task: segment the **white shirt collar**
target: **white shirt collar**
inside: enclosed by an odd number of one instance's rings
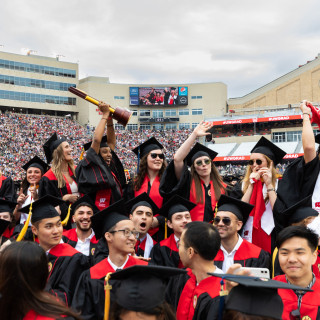
[[[174,236],[175,242],[178,243],[180,239],[175,235]]]
[[[91,229],[91,233],[89,237],[85,238],[85,240],[83,242],[85,242],[89,240],[89,241],[93,238],[95,234],[93,230],[94,229]],[[82,241],[78,238],[78,241],[81,241],[82,243]],[[76,232],[77,234],[77,230],[76,228]]]
[[[116,271],[118,269],[123,269],[127,262],[129,258],[129,254],[127,257],[127,258],[122,266],[119,267],[112,263],[112,261],[111,261],[109,256],[108,255],[108,259],[107,257],[109,263],[114,270]]]
[[[231,252],[229,254],[223,246],[221,243],[221,247],[220,247],[223,252],[227,255],[230,255],[235,253],[239,248],[243,241],[242,237],[238,234],[238,240],[235,246]]]

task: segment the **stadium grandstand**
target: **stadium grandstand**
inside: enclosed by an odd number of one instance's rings
[[[165,146],[167,161],[171,160],[175,152],[201,120],[213,123],[210,139],[200,141],[219,153],[215,160],[220,173],[225,174],[243,175],[252,148],[262,135],[271,140],[288,153],[277,169],[282,173],[288,163],[303,153],[301,140],[302,120],[299,106],[302,99],[313,101],[314,106],[319,106],[320,96],[320,56],[256,90],[240,98],[227,98],[227,84],[219,82],[191,84],[152,84],[144,85],[111,83],[108,77],[90,77],[79,79],[78,72],[79,64],[59,61],[59,58],[42,57],[31,54],[23,55],[0,52],[0,156],[2,173],[6,176],[10,176],[16,181],[20,180],[23,172],[21,166],[36,154],[44,159],[42,145],[54,131],[67,137],[74,149],[74,159],[77,164],[81,153],[83,143],[91,140],[94,128],[101,117],[98,109],[87,101],[75,96],[68,91],[69,86],[78,87],[97,99],[110,103],[114,107],[120,106],[133,112],[127,128],[115,123],[117,138],[116,151],[132,177],[136,171],[136,157],[130,150],[153,135]],[[318,134],[318,128],[314,126],[314,131]]]

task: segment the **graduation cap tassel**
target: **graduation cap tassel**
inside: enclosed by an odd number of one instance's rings
[[[113,286],[109,285],[109,280],[112,273],[113,272],[110,272],[106,275],[105,280],[105,287],[104,285],[105,293],[105,301],[104,316],[104,320],[108,320],[109,318],[110,300],[110,290],[113,288],[111,287]]]
[[[275,272],[275,260],[278,252],[278,248],[276,247],[273,252],[272,257],[272,278],[274,278],[275,274],[274,276]]]
[[[62,226],[66,226],[69,220],[71,209],[71,203],[69,206],[67,215],[65,219],[61,222]]]
[[[218,209],[218,202],[217,200],[215,207],[213,219],[212,223],[214,226],[214,219],[217,213]]]
[[[26,221],[25,222],[24,226],[21,231],[19,235],[16,240],[18,242],[19,242],[23,240],[28,228],[30,221],[32,213],[32,202],[31,202],[29,210],[29,213]]]
[[[168,232],[167,227],[167,218],[165,218],[165,231],[164,238],[167,239],[167,230]]]
[[[229,292],[227,291],[229,290],[224,290],[224,278],[222,278],[220,282],[221,286],[220,294],[219,311],[218,316],[218,320],[222,320],[223,316],[224,307],[225,303],[225,296],[227,296]]]
[[[85,149],[83,147],[81,154],[79,158],[80,161],[83,160],[83,156],[84,156]]]

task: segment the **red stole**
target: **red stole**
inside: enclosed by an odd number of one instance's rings
[[[177,252],[178,254],[179,250],[173,233],[166,239],[163,240],[159,243],[161,247],[162,246],[166,247],[170,249],[170,257],[172,254],[172,252]],[[178,268],[184,268],[184,267],[180,259],[179,260]]]
[[[177,320],[193,320],[194,312],[197,306],[198,299],[202,293],[207,293],[212,299],[219,295],[220,289],[220,283],[221,279],[217,277],[211,276],[203,280],[197,285],[196,277],[195,277],[190,269],[188,269],[188,274],[190,278],[186,283],[182,291],[179,301],[176,314]]]
[[[160,209],[162,207],[163,199],[159,193],[160,179],[158,175],[154,180],[152,184],[150,189],[149,196]],[[150,180],[147,174],[144,179],[143,183],[141,187],[138,191],[134,191],[135,198],[136,197],[144,192],[148,193],[148,188]],[[152,236],[159,231],[159,227],[155,228],[153,228],[148,231],[148,233]]]
[[[316,277],[319,278],[320,278],[320,250],[318,250],[318,254],[316,262],[312,265],[312,270]]]
[[[255,205],[249,216],[253,216],[252,243],[256,245],[266,251],[271,253],[271,233],[269,236],[261,227],[261,220],[262,216],[266,209],[265,203],[263,195],[263,185],[261,180],[255,180],[254,178],[255,182],[253,188],[252,194],[250,200],[250,204]]]
[[[0,179],[0,190],[2,186],[2,182],[6,179],[8,179],[4,176],[1,176]]]
[[[190,195],[189,200],[197,204],[195,208],[190,211],[192,221],[203,221],[204,216],[205,204],[205,192],[204,183],[200,179],[201,183],[202,191],[202,196],[203,202],[197,202],[196,199],[196,192],[195,183],[193,179],[192,180],[190,191]],[[211,203],[213,211],[214,212],[216,205],[217,201],[215,198],[215,194],[213,184],[211,180],[210,183]],[[221,194],[224,194],[225,192],[222,188],[221,190]]]
[[[15,228],[9,228],[9,227],[3,232],[2,236],[7,239],[10,239],[12,236],[14,229]]]

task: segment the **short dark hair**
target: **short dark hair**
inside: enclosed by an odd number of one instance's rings
[[[194,221],[186,225],[186,230],[184,234],[184,242],[186,248],[191,247],[205,260],[213,260],[217,254],[220,248],[221,244],[221,238],[219,233],[213,225],[206,222]]]
[[[74,210],[74,211],[73,215],[80,207],[88,207],[93,211],[94,211],[93,208],[94,207],[90,204],[86,202],[81,202],[83,203],[78,204]]]
[[[289,226],[281,231],[278,235],[276,241],[276,245],[279,249],[283,243],[287,240],[292,238],[295,237],[306,239],[310,248],[312,252],[315,251],[318,246],[318,235],[313,231],[305,227],[299,226]]]

